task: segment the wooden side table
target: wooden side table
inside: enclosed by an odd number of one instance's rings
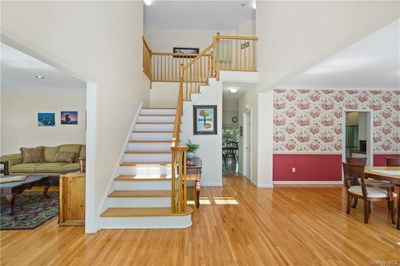
[[[85,180],[86,178],[85,173],[79,172],[73,172],[75,173],[70,173],[60,176],[59,189],[60,202],[59,217],[59,224],[63,226],[66,225],[85,225]]]
[[[191,159],[195,164],[194,166],[187,165],[187,180],[190,181],[195,181],[196,201],[195,199],[196,207],[199,208],[200,204],[200,195],[201,185],[200,185],[202,170],[202,160],[198,157],[196,156]]]

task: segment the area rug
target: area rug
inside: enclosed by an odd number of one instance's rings
[[[10,230],[33,229],[54,217],[58,214],[59,206],[59,192],[48,192],[49,198],[46,199],[43,195],[43,192],[24,192],[17,195],[15,200],[14,215],[10,216],[9,214],[9,210],[6,199],[2,196],[0,204],[1,208],[0,221],[0,230]]]

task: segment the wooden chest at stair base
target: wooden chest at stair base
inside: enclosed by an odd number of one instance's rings
[[[84,225],[85,219],[85,173],[75,172],[76,173],[71,173],[60,176],[60,188],[59,193],[60,199],[59,222],[60,225]]]

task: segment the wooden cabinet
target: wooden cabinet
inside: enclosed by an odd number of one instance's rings
[[[59,225],[84,225],[85,219],[85,173],[75,172],[76,173],[71,173],[60,176],[60,195]]]

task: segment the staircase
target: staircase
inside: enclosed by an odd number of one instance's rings
[[[171,148],[176,109],[170,108],[161,109],[157,108],[143,108],[140,112],[126,147],[124,157],[119,167],[119,175],[113,180],[112,189],[106,200],[106,209],[101,215],[101,228],[107,229],[118,228],[185,228],[191,225],[191,217],[192,209],[188,206],[184,212],[177,213],[173,211],[171,207],[171,181],[172,176],[171,155]]]
[[[218,33],[211,44],[199,54],[194,57],[173,53],[153,52],[143,38],[143,70],[151,82],[179,82],[179,88],[176,108],[143,108],[140,112],[132,131],[119,167],[119,173],[112,181],[111,187],[102,209],[100,227],[104,229],[125,228],[184,228],[192,225],[191,216],[193,210],[187,204],[186,154],[187,146],[180,146],[180,139],[181,125],[185,102],[201,97],[202,89],[215,80],[219,80],[221,70],[256,72],[256,37],[236,36],[222,36]]]

